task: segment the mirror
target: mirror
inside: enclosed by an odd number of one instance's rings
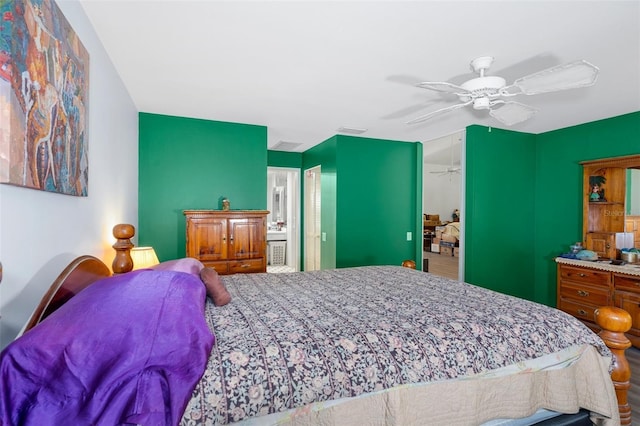
[[[627,170],[627,185],[626,192],[627,190],[627,195],[626,206],[627,204],[626,214],[630,216],[640,216],[640,169],[631,168]]]
[[[278,222],[286,222],[286,211],[284,202],[285,196],[285,190],[284,186],[276,186],[273,191],[273,221]]]
[[[267,208],[269,212],[267,219],[269,229],[273,229],[285,227],[288,219],[287,208],[287,172],[279,170],[268,170],[267,177],[268,186],[267,191],[268,198],[267,201]]]

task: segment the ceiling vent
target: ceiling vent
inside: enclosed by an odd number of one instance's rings
[[[367,131],[368,129],[359,128],[345,127],[341,127],[336,130],[340,133],[353,134],[361,134]]]
[[[293,151],[301,145],[301,143],[289,142],[284,141],[280,141],[270,148],[270,150],[281,151]]]

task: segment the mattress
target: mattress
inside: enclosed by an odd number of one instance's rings
[[[609,375],[610,353],[602,341],[579,321],[556,309],[427,273],[394,266],[377,266],[282,274],[242,274],[221,277],[234,299],[227,306],[215,307],[209,301],[205,308],[206,320],[216,340],[203,375],[185,411],[181,424],[324,424],[424,424],[426,418],[435,424],[480,424],[494,419],[528,417],[540,409],[571,413],[582,407],[602,416],[604,424],[617,421],[617,404]]]

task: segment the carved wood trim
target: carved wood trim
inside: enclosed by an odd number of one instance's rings
[[[631,168],[640,168],[640,155],[630,155],[628,156],[624,156],[593,160],[583,161],[578,163],[591,170],[596,170],[600,168],[608,167]]]

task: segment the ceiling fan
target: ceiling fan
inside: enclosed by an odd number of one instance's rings
[[[420,82],[415,86],[440,92],[450,93],[458,96],[460,103],[436,110],[410,120],[405,124],[413,124],[425,121],[441,114],[472,105],[475,110],[489,110],[490,115],[506,125],[510,126],[529,119],[537,112],[536,108],[507,99],[517,95],[531,95],[590,86],[595,83],[599,70],[596,66],[584,60],[580,60],[546,69],[515,80],[513,84],[507,86],[505,78],[497,76],[487,76],[486,72],[494,61],[493,57],[485,56],[474,59],[470,64],[470,69],[480,76],[458,85],[446,82]]]
[[[461,166],[454,166],[454,135],[449,136],[450,140],[450,145],[449,149],[450,155],[450,165],[444,170],[431,171],[430,173],[440,175],[438,176],[448,175],[451,179],[451,175],[456,174],[460,174],[461,170]]]
[[[460,172],[461,168],[459,167],[450,166],[445,169],[447,170],[436,171],[432,171],[429,173],[440,175],[447,175],[460,174]]]

